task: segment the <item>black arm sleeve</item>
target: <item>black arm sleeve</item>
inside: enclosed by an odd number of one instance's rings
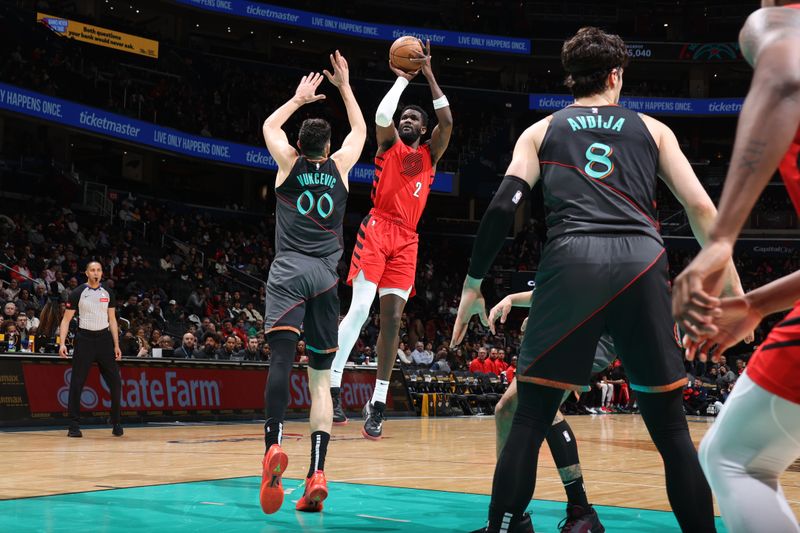
[[[468,274],[472,278],[480,279],[484,278],[504,243],[509,228],[513,223],[516,210],[523,200],[529,196],[531,189],[527,182],[516,176],[506,175],[500,185],[481,221],[473,248]]]

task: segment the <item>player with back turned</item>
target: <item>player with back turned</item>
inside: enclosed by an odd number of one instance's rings
[[[331,373],[331,395],[335,404],[334,419],[338,423],[346,422],[339,395],[344,366],[366,320],[376,293],[380,302],[380,330],[377,343],[378,367],[374,394],[364,407],[365,421],[362,434],[365,438],[376,440],[381,438],[389,382],[396,355],[401,317],[407,300],[411,294],[415,278],[419,239],[416,229],[428,198],[438,162],[448,146],[453,124],[449,103],[436,82],[431,66],[430,45],[428,41],[425,56],[410,60],[421,67],[416,72],[408,73],[390,64],[390,68],[399,77],[379,105],[375,117],[378,148],[375,160],[376,171],[371,195],[374,206],[359,228],[348,279],[353,288],[351,305],[339,328],[339,347]],[[402,92],[419,72],[428,80],[438,123],[433,130],[429,142],[420,142],[428,129],[428,114],[419,106],[409,105],[403,108],[397,129],[393,120]]]
[[[510,166],[479,227],[454,329],[454,342],[461,342],[471,316],[478,313],[486,325],[485,303],[479,287],[501,247],[518,207],[536,182],[543,180],[548,234],[536,278],[536,290],[521,347],[517,370],[518,406],[495,471],[487,532],[533,531],[525,513],[535,487],[538,454],[566,390],[579,390],[588,384],[597,343],[604,333],[609,333],[637,396],[643,419],[664,463],[669,501],[683,531],[703,532],[715,530],[711,493],[700,468],[683,409],[682,389],[687,380],[671,314],[667,258],[654,216],[654,200],[659,176],[685,208],[696,239],[704,243],[716,215],[714,206],[681,151],[674,133],[660,121],[618,106],[623,77],[628,58],[626,46],[620,37],[585,27],[563,45],[561,58],[575,103],[530,126],[517,141]],[[742,292],[731,261],[726,274],[730,291]]]
[[[303,77],[293,97],[264,121],[263,132],[267,147],[278,165],[275,187],[276,202],[276,256],[270,268],[267,287],[265,327],[271,351],[270,365],[265,395],[265,447],[260,494],[260,503],[264,513],[271,514],[279,511],[284,495],[281,479],[286,470],[288,458],[281,446],[284,419],[290,396],[289,382],[302,324],[309,358],[308,371],[311,400],[311,459],[303,495],[295,506],[298,511],[320,512],[327,494],[324,465],[332,422],[332,404],[330,394],[330,366],[337,348],[337,326],[340,309],[337,289],[339,280],[336,268],[343,251],[342,226],[348,192],[347,175],[359,159],[366,137],[366,125],[349,83],[348,62],[337,52],[330,57],[334,72],[323,71],[329,81],[338,88],[344,102],[351,130],[338,151],[330,155],[331,126],[323,119],[307,119],[302,123],[298,136],[298,151],[290,145],[282,126],[302,105],[325,99],[314,93],[323,80],[322,74],[312,73]]]
[[[794,513],[785,498],[779,482],[780,475],[800,457],[800,272],[795,272],[741,297],[718,300],[720,273],[732,256],[734,243],[757,200],[778,167],[796,210],[800,214],[800,2],[775,8],[783,2],[762,1],[763,8],[750,15],[739,36],[743,56],[756,70],[740,115],[732,156],[719,207],[719,214],[707,245],[675,282],[673,312],[687,332],[688,355],[691,359],[698,347],[705,352],[717,344],[716,356],[735,344],[769,314],[792,309],[782,322],[775,326],[751,358],[716,421],[701,443],[699,459],[716,495],[726,527],[732,532],[800,532]]]

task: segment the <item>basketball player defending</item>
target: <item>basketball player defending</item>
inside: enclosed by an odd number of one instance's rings
[[[556,414],[546,438],[552,455],[568,499],[567,514],[561,525],[561,531],[568,532],[591,531],[601,533],[605,530],[595,510],[588,502],[578,451],[577,441],[567,421],[559,410]],[[516,378],[510,384],[495,407],[496,443],[496,452],[498,459],[507,440],[513,418],[516,411],[518,400]],[[498,319],[504,324],[512,307],[530,307],[536,290],[516,293],[506,296],[489,312],[488,319],[490,331],[495,334],[495,323]],[[604,371],[617,358],[612,339],[604,334],[596,347],[592,370],[592,374]],[[571,395],[573,391],[564,391],[562,403]],[[526,331],[527,319],[522,324],[522,334]]]
[[[701,470],[682,407],[682,388],[687,381],[681,350],[673,334],[666,255],[654,216],[655,181],[660,175],[685,208],[696,239],[704,244],[716,213],[713,204],[694,174],[672,131],[656,120],[618,106],[627,51],[623,41],[596,28],[583,28],[562,47],[562,62],[568,74],[567,82],[577,102],[529,127],[518,140],[509,169],[480,224],[454,328],[454,342],[461,342],[471,316],[478,313],[486,324],[485,303],[479,286],[502,245],[518,206],[541,177],[548,214],[548,238],[537,273],[536,290],[520,352],[517,377],[518,405],[506,444],[496,465],[487,531],[532,531],[531,523],[523,517],[534,491],[539,448],[549,431],[565,390],[581,390],[589,381],[595,349],[603,333],[610,334],[638,398],[640,410],[650,434],[664,461],[668,498],[683,531],[715,531],[711,493]],[[729,288],[741,290],[732,261],[725,270]]]
[[[376,293],[380,302],[380,330],[377,344],[378,364],[376,384],[372,398],[364,407],[365,423],[361,433],[365,438],[376,440],[381,438],[389,382],[396,355],[401,316],[414,284],[418,250],[417,224],[425,207],[434,177],[437,163],[447,148],[452,130],[453,121],[448,101],[437,84],[431,66],[430,44],[428,41],[425,56],[414,60],[421,66],[417,72],[407,73],[390,65],[390,69],[399,77],[379,105],[375,116],[378,147],[375,162],[376,170],[371,195],[374,207],[361,223],[353,253],[348,280],[353,286],[351,307],[339,327],[339,346],[331,373],[331,393],[335,406],[334,420],[338,423],[346,422],[339,394],[344,366],[366,320]],[[428,115],[421,107],[410,105],[403,108],[397,129],[393,120],[402,92],[420,71],[426,78],[431,90],[437,121],[429,142],[420,143],[428,128]]]
[[[265,438],[266,452],[263,462],[260,502],[264,513],[273,514],[281,507],[284,495],[281,478],[288,464],[288,457],[281,447],[283,421],[289,400],[289,381],[301,324],[305,325],[306,347],[310,355],[308,368],[309,386],[312,402],[310,416],[311,442],[311,460],[303,496],[296,505],[298,511],[319,512],[327,493],[324,464],[332,423],[332,407],[329,390],[330,367],[337,345],[337,325],[339,312],[337,263],[343,253],[342,224],[348,192],[347,175],[360,156],[366,137],[366,125],[350,86],[348,64],[338,51],[330,57],[334,72],[323,71],[330,82],[338,88],[345,105],[351,130],[339,150],[329,157],[331,126],[323,119],[307,119],[301,124],[297,146],[299,153],[290,145],[281,126],[302,106],[326,98],[315,93],[324,78],[317,72],[303,77],[293,97],[268,117],[262,128],[267,147],[278,165],[275,187],[276,199],[276,256],[271,266],[267,286],[265,326],[272,354],[265,394]]]
[[[706,247],[675,281],[673,311],[686,326],[689,357],[718,343],[717,355],[735,344],[767,315],[793,309],[782,322],[776,325],[752,357],[716,421],[703,440],[700,449],[700,462],[717,497],[725,524],[730,532],[799,532],[800,528],[779,484],[779,476],[800,457],[800,285],[800,272],[793,273],[740,297],[717,300],[719,274],[732,255],[734,243],[759,196],[778,167],[795,208],[800,214],[800,3],[776,8],[773,2],[762,2],[763,8],[750,15],[740,34],[741,53],[755,69],[754,76],[740,116],[733,153],[720,203],[719,214]]]

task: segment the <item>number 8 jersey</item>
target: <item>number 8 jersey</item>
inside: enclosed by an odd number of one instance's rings
[[[656,220],[655,199],[659,151],[646,125],[637,112],[613,105],[593,107],[573,105],[554,113],[538,153],[547,215],[548,240],[567,234],[644,234],[662,242]]]
[[[412,231],[416,231],[417,225],[423,213],[434,177],[429,144],[422,144],[416,150],[397,139],[390,149],[375,157],[375,175],[372,188],[371,197],[374,206],[373,213],[378,216],[390,220],[403,226]]]
[[[343,249],[342,226],[348,193],[335,163],[331,158],[318,162],[310,161],[301,155],[296,161],[285,181],[276,190],[276,254],[289,250],[313,257],[328,257],[338,252],[340,257]]]

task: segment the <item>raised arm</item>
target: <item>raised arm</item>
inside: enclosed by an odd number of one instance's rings
[[[467,276],[463,286],[461,298],[450,345],[455,346],[462,341],[471,317],[477,313],[484,327],[489,325],[485,308],[485,301],[480,290],[480,284],[493,263],[496,256],[504,244],[506,235],[513,222],[516,211],[540,177],[538,150],[551,120],[547,117],[525,130],[516,143],[511,161],[506,174],[481,221],[475,240]]]
[[[297,157],[297,151],[289,143],[286,135],[282,128],[286,121],[301,107],[306,104],[325,99],[325,95],[316,95],[315,92],[324,79],[320,73],[310,73],[301,79],[294,96],[271,114],[264,122],[262,130],[267,148],[279,167],[279,176],[288,174]]]
[[[427,80],[430,87],[433,101],[433,105],[437,119],[437,124],[432,133],[430,145],[432,162],[433,166],[435,166],[444,153],[448,146],[452,131],[453,123],[453,119],[449,103],[435,79],[431,66],[430,40],[426,44],[426,53],[423,58],[413,59],[411,61],[420,64],[422,74]]]
[[[393,146],[399,136],[393,118],[398,106],[401,95],[410,82],[419,72],[419,70],[412,73],[408,73],[395,67],[390,60],[389,67],[397,76],[396,81],[381,101],[376,112],[375,118],[376,128],[376,135],[378,147],[377,153],[379,155]]]
[[[333,74],[325,69],[324,74],[332,84],[338,88],[345,105],[351,130],[344,140],[342,146],[331,157],[336,163],[344,183],[348,184],[347,175],[358,160],[362,152],[366,138],[366,124],[362,113],[356,100],[349,82],[349,69],[347,61],[338,50],[330,58],[333,69]]]

